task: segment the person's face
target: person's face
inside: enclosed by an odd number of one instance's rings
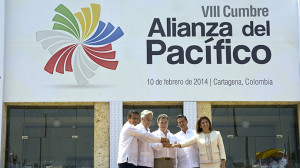
[[[139,115],[138,114],[135,114],[131,115],[131,118],[127,117],[128,122],[133,125],[136,126],[139,122]]]
[[[167,131],[168,127],[168,119],[162,119],[164,118],[160,119],[158,122],[158,125],[161,131],[163,132]]]
[[[189,122],[186,121],[184,117],[180,118],[177,119],[178,127],[182,130],[186,131],[188,129],[187,124]]]
[[[207,119],[202,119],[201,122],[201,127],[203,130],[204,131],[209,131],[209,130],[210,125]]]
[[[142,117],[142,121],[141,121],[145,128],[149,128],[152,122],[152,118],[153,118],[152,114],[147,114],[143,119]]]

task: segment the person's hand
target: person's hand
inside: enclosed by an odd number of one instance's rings
[[[163,147],[170,148],[172,148],[172,144],[168,143],[162,143],[163,145]]]
[[[225,160],[223,158],[221,162],[220,168],[225,168]]]
[[[179,143],[178,144],[174,144],[173,143],[172,148],[176,147],[179,147],[180,149],[181,145]]]
[[[170,144],[170,143],[169,139],[165,137],[161,137],[161,143],[165,143]]]

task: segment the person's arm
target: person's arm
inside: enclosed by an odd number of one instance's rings
[[[161,140],[159,144],[163,144],[163,147],[167,147],[171,146],[169,143],[169,139],[164,137],[160,137]],[[147,141],[147,137],[145,137],[137,136],[137,139],[141,141],[150,143],[152,142]],[[152,132],[151,134],[153,134]]]
[[[226,155],[224,146],[221,134],[220,133],[219,131],[218,134],[218,146],[220,153],[220,157],[222,160],[226,160]]]
[[[198,135],[195,135],[195,136],[188,140],[183,142],[179,143],[180,144],[180,148],[188,147],[191,146],[197,142],[197,139]]]
[[[151,148],[156,149],[154,150],[159,150],[163,149],[163,144],[161,143],[150,143]]]
[[[176,147],[181,148],[181,146],[179,142],[178,144],[174,144],[173,143],[172,148]]]
[[[165,138],[162,138],[154,135],[144,130],[138,128],[134,126],[132,126],[128,127],[128,129],[129,135],[134,136],[141,137],[147,142],[154,143],[158,143],[166,141],[169,141]]]

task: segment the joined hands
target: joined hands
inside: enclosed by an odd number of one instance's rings
[[[161,143],[168,143],[169,144],[170,143],[169,139],[165,137],[161,137]]]
[[[172,148],[172,144],[168,143],[162,143],[163,145],[163,147]]]
[[[171,144],[168,138],[165,137],[161,137],[161,142],[163,146],[164,147],[168,148],[181,147],[181,145],[179,144]]]

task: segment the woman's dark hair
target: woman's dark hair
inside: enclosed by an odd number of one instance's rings
[[[202,116],[202,118],[201,116],[197,122],[196,127],[196,132],[199,133],[203,132],[203,129],[201,127],[201,123],[203,119],[206,119],[208,121],[209,125],[209,130],[212,131],[212,127],[210,119],[206,116]]]

